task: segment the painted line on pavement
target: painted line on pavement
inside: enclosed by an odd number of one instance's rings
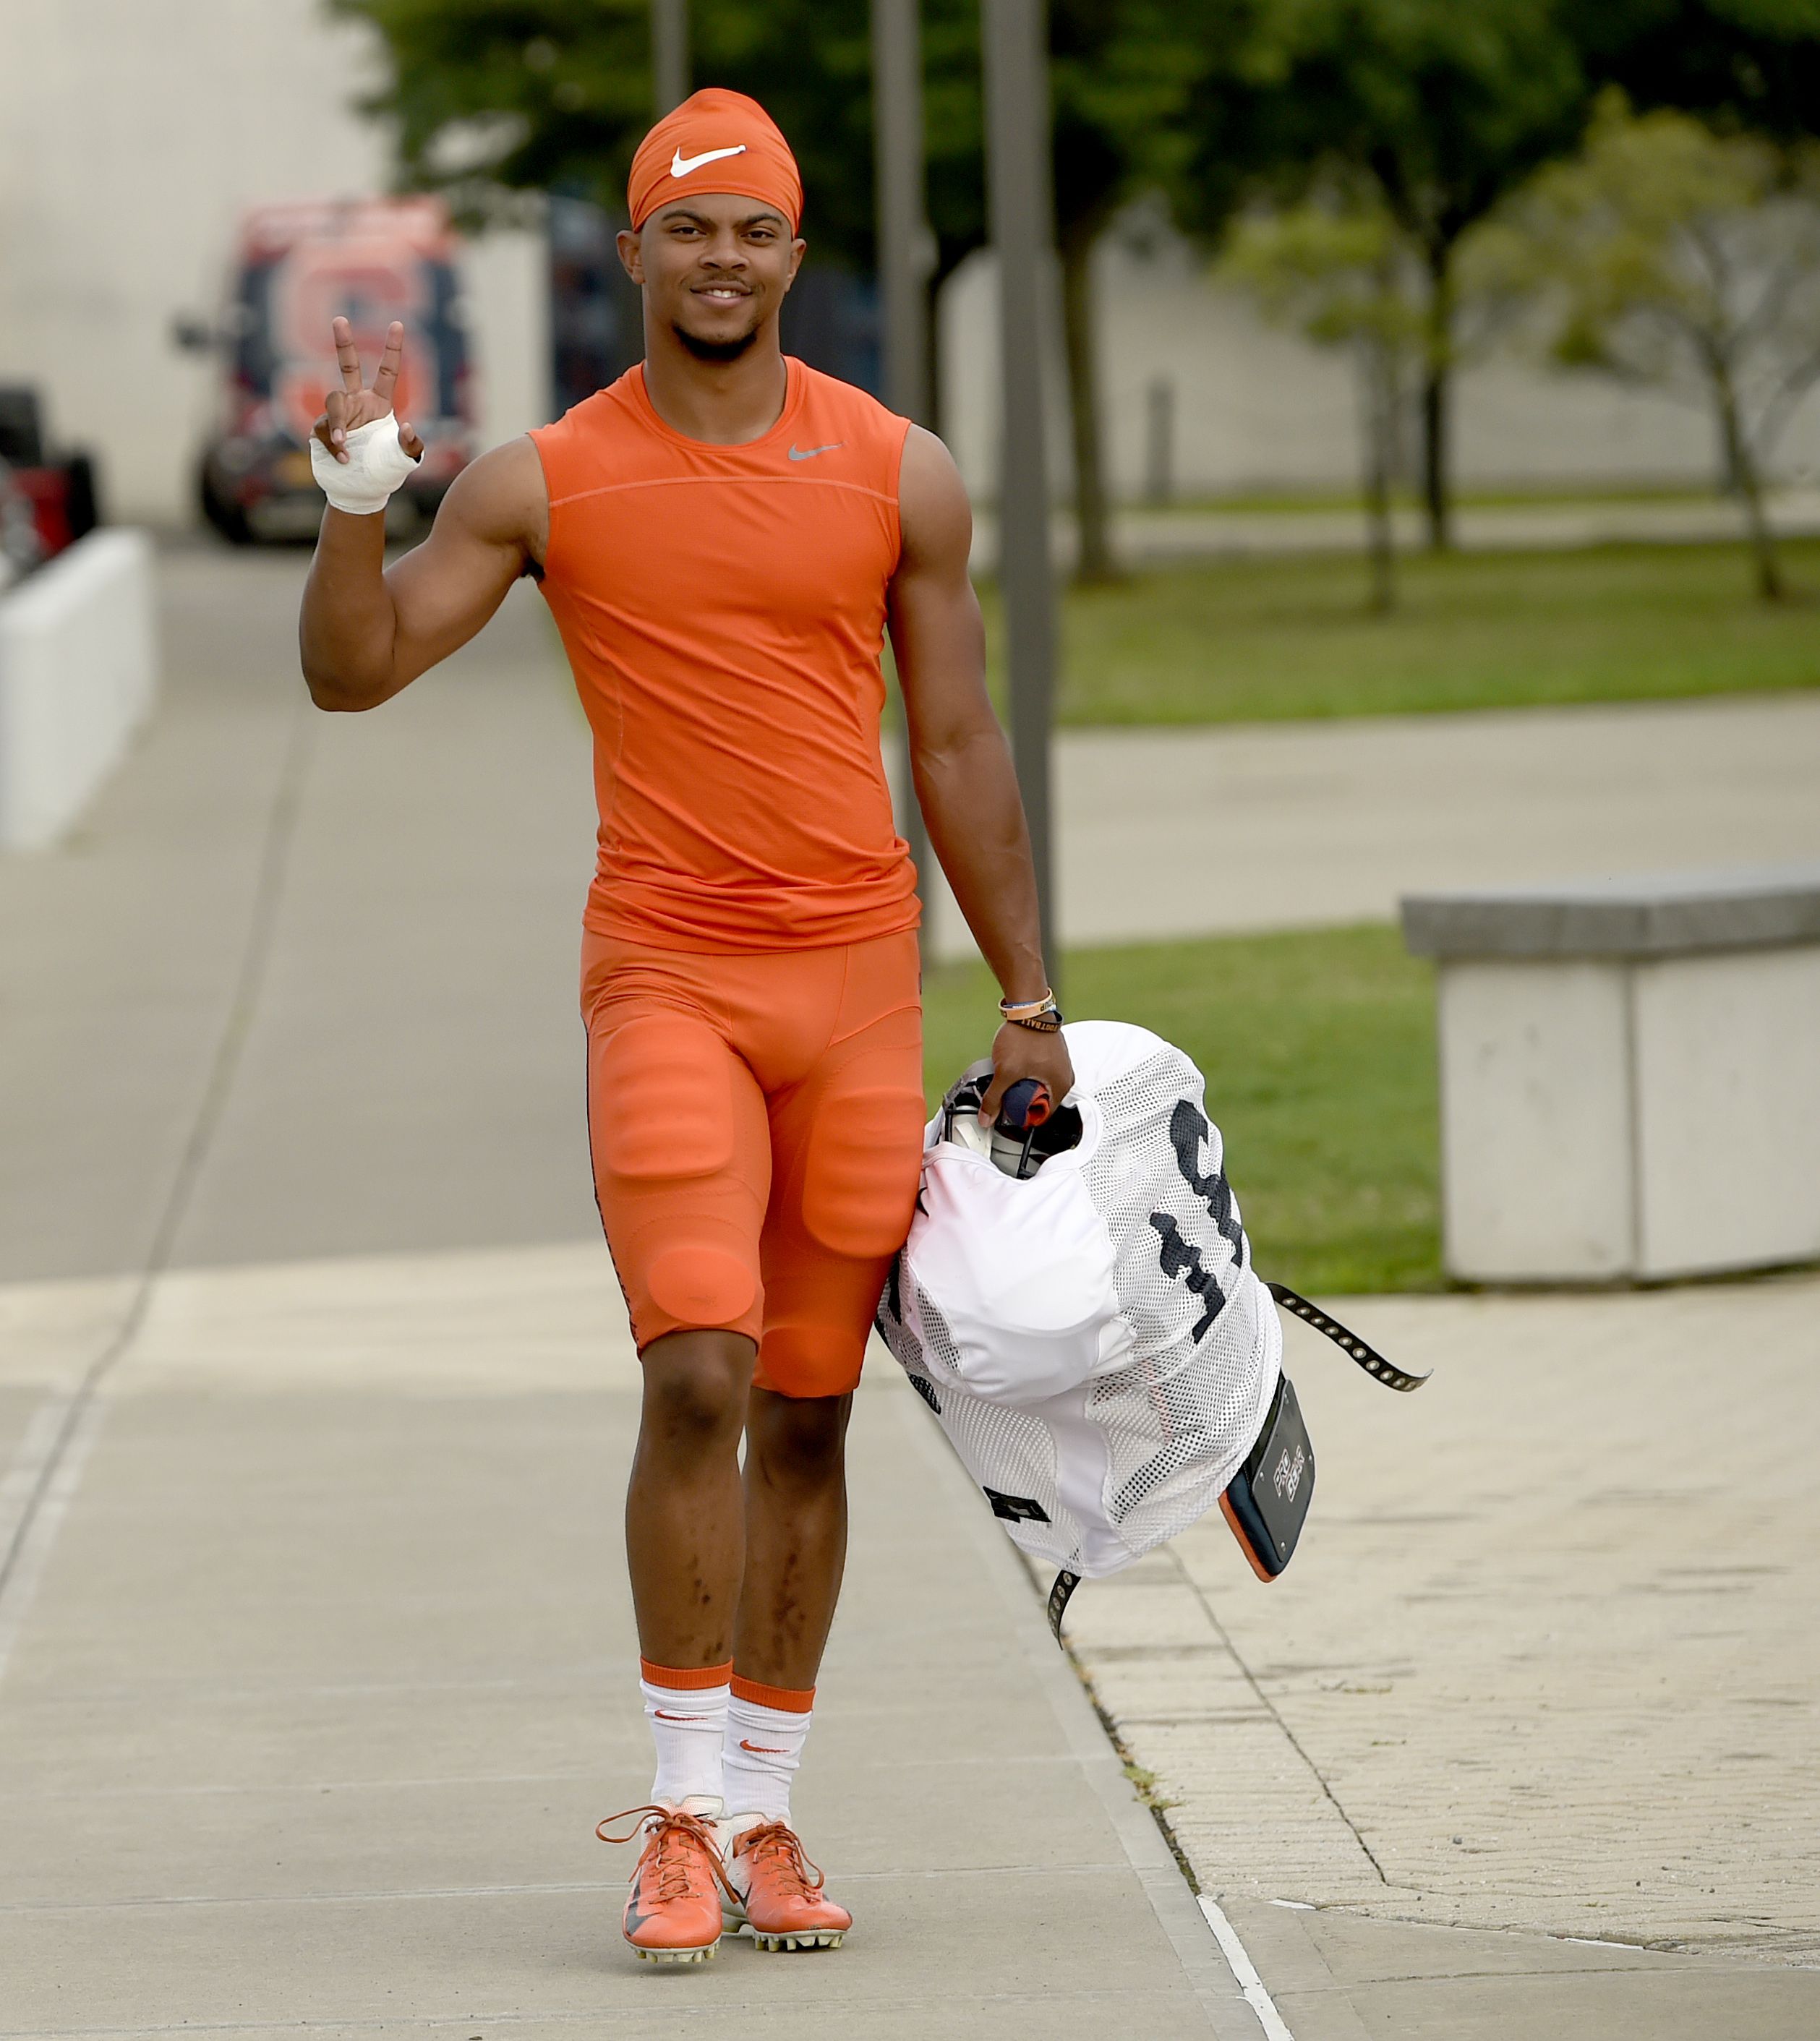
[[[0,1679],[4,1679],[10,1656],[33,1604],[52,1549],[78,1486],[103,1419],[105,1406],[92,1398],[77,1408],[74,1398],[59,1398],[40,1407],[32,1429],[45,1433],[39,1462],[26,1472],[28,1509],[21,1509],[22,1520],[10,1551],[6,1597],[0,1602]],[[17,1463],[7,1478],[22,1471]],[[77,1411],[72,1422],[65,1423],[73,1409]]]
[[[1268,2041],[1295,2041],[1291,2031],[1284,2022],[1238,1935],[1213,1897],[1204,1893],[1198,1895],[1199,1906],[1211,1928],[1243,1997],[1257,2015]]]

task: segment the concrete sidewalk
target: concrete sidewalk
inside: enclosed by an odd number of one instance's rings
[[[1314,1512],[1295,1563],[1268,1589],[1254,1581],[1217,1515],[1114,1581],[1082,1587],[1069,1612],[1074,1646],[1129,1757],[1147,1772],[1177,1844],[1281,1982],[1283,2012],[1302,2041],[1330,2030],[1298,1997],[1348,2003],[1372,2033],[1624,2031],[1661,2037],[1811,2035],[1820,2028],[1820,1276],[1626,1295],[1355,1299],[1334,1309],[1391,1356],[1434,1378],[1413,1397],[1386,1395],[1313,1333],[1292,1325],[1285,1356],[1307,1414],[1320,1470]]]
[[[0,1289],[0,1455],[13,1508],[48,1461],[51,1478],[0,1602],[0,2035],[446,2033],[945,2036],[1101,2036],[1114,2018],[1169,2039],[1256,2032],[1203,1917],[1044,1627],[1026,1577],[895,1370],[875,1369],[855,1414],[852,1562],[798,1809],[805,1834],[857,1919],[843,1951],[791,1959],[729,1942],[706,1972],[654,1972],[633,1962],[617,1933],[628,1856],[594,1841],[595,1822],[645,1797],[650,1772],[616,1520],[636,1419],[637,1370],[605,1249],[574,1247],[170,1273],[155,1282],[118,1346],[134,1285],[78,1282]],[[60,1401],[110,1343],[119,1354],[55,1459],[47,1451]]]

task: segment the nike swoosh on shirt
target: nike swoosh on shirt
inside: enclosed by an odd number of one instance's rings
[[[831,443],[807,449],[799,449],[792,443],[788,450],[788,458],[794,461],[810,459],[830,451],[837,450],[845,446],[845,441]]]
[[[708,163],[745,153],[747,145],[742,144],[708,151],[692,157],[685,157],[678,147],[673,153],[670,172],[673,177],[680,178]]]

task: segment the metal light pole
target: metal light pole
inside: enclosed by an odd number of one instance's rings
[[[982,0],[990,219],[999,276],[1003,437],[999,505],[999,572],[1005,622],[1013,753],[1028,819],[1040,905],[1044,956],[1053,978],[1059,969],[1055,925],[1050,762],[1056,637],[1055,589],[1050,547],[1050,503],[1046,470],[1041,311],[1054,253],[1045,0]]]
[[[651,39],[654,117],[661,119],[689,96],[689,67],[688,0],[651,0]]]
[[[925,299],[933,252],[926,217],[919,0],[872,0],[876,237],[884,400],[891,409],[926,426],[931,422]],[[929,846],[910,769],[907,716],[899,805],[901,826],[922,883],[927,914]]]

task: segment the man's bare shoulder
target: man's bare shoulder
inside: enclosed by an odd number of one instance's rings
[[[973,521],[967,490],[952,456],[938,436],[914,424],[906,437],[899,475],[899,501],[902,564],[914,569],[965,564],[971,547]]]
[[[542,462],[528,433],[494,447],[466,466],[450,487],[439,516],[490,544],[517,546],[532,560],[541,563],[547,545],[550,502]]]

